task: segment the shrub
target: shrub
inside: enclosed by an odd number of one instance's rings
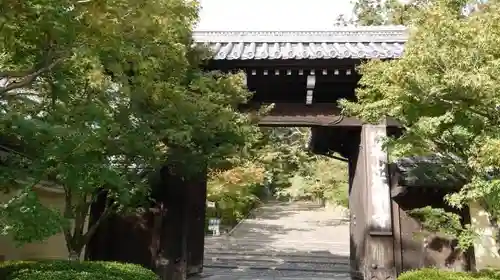
[[[125,279],[121,277],[111,276],[101,272],[100,273],[75,271],[70,270],[68,271],[23,271],[17,274],[8,280],[18,280],[75,280],[73,279],[82,280],[95,280],[99,279],[114,280],[120,280]]]
[[[299,172],[289,180],[290,185],[278,191],[277,195],[281,197],[296,200],[306,199],[311,200],[319,200],[328,201],[343,207],[348,207],[349,192],[347,168],[347,164],[338,160],[325,157],[326,156],[317,156],[303,166]]]
[[[427,268],[425,269],[417,270],[405,272],[398,277],[398,280],[461,280],[500,280],[500,273],[496,271],[483,271],[478,273],[456,272],[440,270],[436,269]]]
[[[5,262],[0,264],[0,280],[99,280],[103,279],[116,280],[159,280],[158,276],[153,272],[138,265],[112,262],[81,262],[59,261],[15,261],[11,262]]]
[[[211,171],[208,182],[207,199],[216,203],[216,209],[208,209],[206,217],[207,221],[211,217],[217,217],[221,219],[221,225],[231,227],[235,225],[241,220],[246,217],[249,212],[254,208],[259,205],[261,201],[259,196],[264,193],[264,188],[262,184],[264,180],[264,169],[259,165],[251,163],[247,163],[227,170],[219,170]]]
[[[221,219],[221,225],[231,227],[235,225],[240,221],[246,217],[251,210],[260,205],[261,202],[259,198],[251,192],[251,186],[241,186],[241,192],[232,192],[235,188],[231,186],[225,190],[215,194],[210,194],[207,198],[211,201],[216,202],[216,209],[207,209],[207,213],[206,217],[207,221],[211,217],[217,217]]]

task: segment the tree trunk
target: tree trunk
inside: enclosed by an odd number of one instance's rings
[[[68,257],[69,262],[70,261],[80,261],[81,259],[82,254],[82,250],[70,249]]]
[[[69,229],[65,229],[64,231],[64,235],[66,243],[66,247],[68,251],[68,260],[73,261],[79,261],[83,251],[84,245],[82,246],[78,239],[72,234],[71,233]]]

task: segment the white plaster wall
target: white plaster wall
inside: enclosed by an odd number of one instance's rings
[[[42,242],[30,243],[20,247],[16,247],[12,239],[7,236],[0,236],[0,260],[24,260],[47,259],[67,259],[69,254],[66,245],[64,236],[62,233],[55,235]],[[56,208],[62,211],[64,208],[64,193],[59,190],[42,187],[36,187],[36,191],[42,204]],[[12,194],[4,194],[0,193],[0,202],[4,202],[12,197]]]
[[[477,229],[478,237],[475,242],[474,246],[476,263],[476,268],[479,270],[487,268],[500,268],[500,256],[498,252],[500,248],[495,239],[495,230],[490,224],[488,215],[479,204],[475,203],[470,205],[470,211],[472,226]]]

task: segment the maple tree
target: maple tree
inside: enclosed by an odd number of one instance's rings
[[[198,5],[197,1],[169,0],[137,1],[123,0],[90,1],[42,0],[14,1],[8,0],[0,3],[0,33],[3,39],[0,43],[0,126],[3,149],[6,155],[0,167],[1,186],[16,193],[11,200],[2,202],[0,220],[2,234],[10,234],[19,244],[42,239],[63,231],[71,259],[78,259],[99,223],[112,213],[121,213],[145,203],[149,189],[148,174],[162,166],[168,159],[176,162],[187,176],[198,173],[207,166],[220,164],[226,156],[234,153],[261,136],[249,116],[238,112],[236,107],[250,97],[241,75],[227,75],[215,72],[205,73],[199,67],[207,52],[193,45],[191,31],[197,19]],[[35,190],[39,185],[64,191],[65,207],[63,211],[40,203]],[[108,202],[101,219],[87,230],[84,225],[91,204],[99,192],[105,192]]]
[[[480,3],[466,1],[442,0],[420,7],[419,11],[413,14],[410,36],[405,46],[405,53],[400,59],[389,61],[371,61],[359,67],[362,77],[356,94],[357,102],[342,101],[345,112],[369,122],[378,122],[386,117],[392,117],[403,126],[403,135],[388,142],[393,158],[411,155],[438,156],[443,170],[460,176],[466,184],[458,193],[449,195],[448,202],[455,207],[461,207],[471,202],[480,202],[496,220],[499,216],[500,180],[498,176],[500,137],[499,115],[500,94],[498,78],[500,52],[496,46],[500,40],[500,28],[498,24],[500,15],[500,4],[497,0]],[[469,234],[462,242],[464,247],[471,245],[471,238]]]

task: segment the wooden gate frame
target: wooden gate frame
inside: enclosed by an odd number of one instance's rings
[[[352,277],[356,279],[366,279],[395,280],[400,270],[399,261],[395,258],[397,247],[394,243],[393,205],[390,195],[390,179],[388,169],[388,157],[382,145],[383,138],[387,135],[387,127],[384,123],[380,125],[362,125],[360,129],[359,146],[354,149],[349,159],[350,171],[350,203],[351,223],[350,227],[351,243],[351,265]]]
[[[215,48],[214,61],[215,65],[233,66],[237,65],[249,67],[257,65],[262,68],[276,66],[279,59],[278,64],[303,74],[303,65],[312,66],[308,77],[314,75],[314,69],[320,69],[336,62],[341,68],[334,70],[333,76],[341,69],[348,75],[354,70],[350,67],[353,61],[372,58],[387,59],[396,58],[402,54],[402,47],[407,37],[406,29],[399,27],[365,27],[361,28],[344,28],[339,30],[324,32],[199,32],[194,34],[195,42]],[[357,270],[363,279],[394,280],[398,272],[398,261],[394,253],[392,214],[387,163],[387,154],[382,150],[379,142],[374,139],[387,134],[387,123],[379,125],[366,125],[352,119],[344,118],[339,113],[321,118],[308,116],[301,122],[296,118],[286,125],[318,126],[360,127],[360,143],[349,157],[350,164],[353,169],[350,187],[351,193],[360,194],[356,202],[365,206],[358,214],[364,219],[354,218],[356,227],[353,231],[361,234],[355,238]],[[199,238],[204,230],[201,226],[200,215],[204,215],[204,211],[197,211],[198,214],[186,215],[191,217],[190,221],[166,220],[162,223],[162,234],[175,227],[173,235],[177,236],[182,235],[182,240],[198,240],[184,245],[179,256],[169,256],[170,265],[180,260],[193,264],[193,272],[199,271],[202,263],[203,241]],[[195,199],[187,199],[184,204],[204,209],[205,201],[201,195]],[[100,259],[113,260],[98,252],[100,248],[94,247],[94,251],[89,257],[101,255]],[[198,184],[186,182],[178,184],[186,186],[185,191]],[[307,83],[307,94],[314,92],[314,84]],[[196,233],[189,238],[188,231],[189,227],[196,228]],[[146,260],[128,260],[138,263],[150,263],[151,256]],[[174,245],[173,240],[164,240],[161,246]],[[271,118],[267,118],[268,125],[280,125]],[[196,252],[192,258],[187,251]],[[173,197],[161,197],[167,200]],[[93,215],[99,215],[97,209]],[[269,73],[264,69],[264,76]],[[167,217],[169,216],[167,202]],[[183,213],[189,209],[184,208]]]

